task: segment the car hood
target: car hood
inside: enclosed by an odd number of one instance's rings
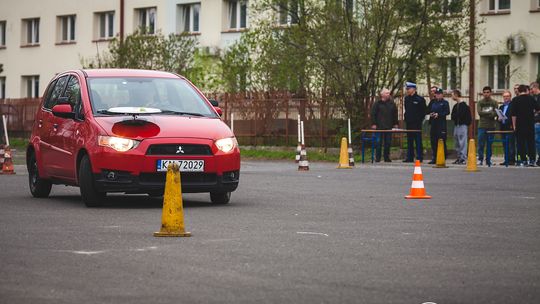
[[[197,138],[214,140],[222,138],[235,136],[226,124],[219,119],[213,118],[184,116],[162,115],[148,115],[146,116],[140,116],[135,120],[128,116],[95,117],[96,122],[100,125],[107,134],[111,136],[117,136],[140,140],[147,138],[169,138],[173,137],[192,138]]]

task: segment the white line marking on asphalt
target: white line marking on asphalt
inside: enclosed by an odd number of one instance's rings
[[[77,254],[86,255],[91,255],[104,253],[106,251],[69,251],[69,252]]]
[[[297,234],[313,235],[317,235],[326,236],[328,237],[329,235],[324,233],[312,232],[305,232],[299,231],[301,232],[297,232]]]
[[[142,252],[151,250],[155,250],[159,247],[154,246],[150,246],[150,247],[141,248],[133,249],[132,251]]]
[[[532,200],[536,199],[536,197],[532,197],[524,196],[523,197],[519,197],[517,198]]]
[[[109,226],[103,226],[103,228],[120,228],[120,226],[116,226],[113,225]]]

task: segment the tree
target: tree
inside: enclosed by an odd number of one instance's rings
[[[244,67],[252,88],[283,89],[298,93],[307,92],[314,94],[334,106],[341,107],[356,126],[366,126],[368,110],[374,98],[383,87],[389,88],[393,94],[399,94],[405,80],[419,80],[430,76],[435,58],[449,54],[459,54],[467,45],[467,23],[463,21],[467,14],[463,1],[415,0],[295,0],[260,0],[255,10],[273,12],[272,20],[261,21],[251,28],[247,39],[241,40],[235,50],[238,60],[242,57],[250,57],[251,66]],[[277,26],[273,20],[288,21],[287,25]],[[238,49],[247,49],[249,54],[239,54]],[[223,68],[225,79],[233,75],[226,75],[230,70]],[[235,52],[226,54],[233,56]]]
[[[184,75],[188,74],[193,67],[195,50],[197,46],[196,40],[189,36],[184,34],[169,34],[167,37],[159,32],[153,35],[144,34],[145,31],[139,30],[126,37],[124,41],[120,41],[117,36],[110,43],[108,52],[88,60],[82,59],[82,65],[86,68],[127,68],[157,70],[162,70]]]

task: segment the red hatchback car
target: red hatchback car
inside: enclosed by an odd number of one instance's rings
[[[182,191],[186,193],[209,192],[212,203],[225,204],[230,201],[230,193],[238,187],[240,168],[240,152],[234,134],[220,118],[221,111],[217,106],[217,102],[207,100],[199,90],[184,77],[166,72],[118,69],[66,71],[54,77],[46,89],[43,100],[35,120],[26,156],[30,191],[34,197],[48,197],[52,184],[59,184],[79,186],[83,201],[90,207],[99,206],[108,192],[135,193],[146,193],[151,196],[163,196],[166,169],[169,164],[176,163],[180,166]]]

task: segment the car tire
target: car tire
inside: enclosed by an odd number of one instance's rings
[[[211,192],[210,195],[211,202],[214,204],[220,204],[218,205],[228,204],[230,200],[231,192]]]
[[[81,160],[79,170],[79,184],[81,196],[83,201],[87,207],[98,207],[102,205],[102,201],[106,196],[106,192],[98,192],[95,187],[94,182],[89,156],[85,155]]]
[[[29,175],[29,185],[30,191],[33,196],[37,198],[44,198],[48,197],[51,191],[52,185],[50,181],[40,178],[36,158],[34,152],[30,155],[28,171]]]

